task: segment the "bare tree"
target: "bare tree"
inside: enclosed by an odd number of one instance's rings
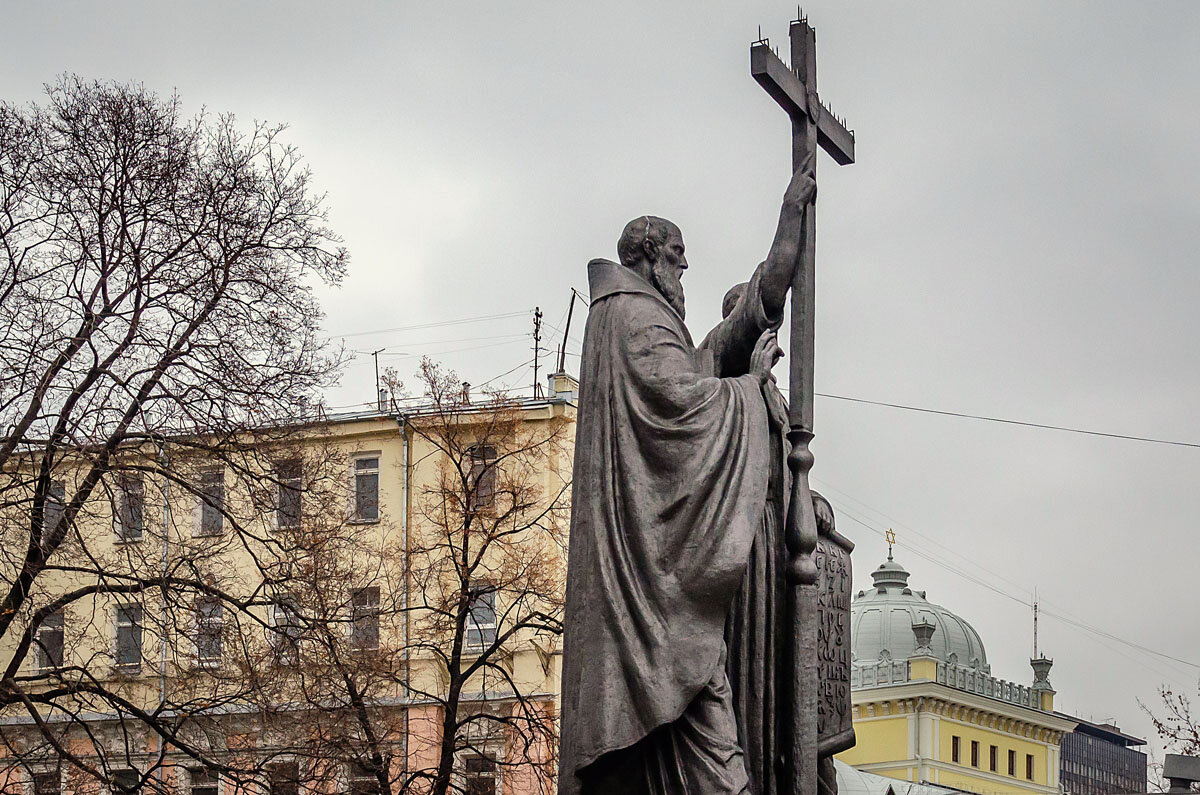
[[[561,636],[571,458],[567,450],[571,430],[568,418],[550,415],[539,421],[501,393],[486,393],[476,401],[456,376],[424,360],[420,375],[428,408],[410,419],[416,449],[422,450],[434,473],[414,489],[414,520],[405,572],[409,585],[407,653],[412,662],[407,690],[417,703],[429,704],[425,730],[413,734],[431,738],[426,765],[409,769],[407,782],[423,783],[433,795],[460,791],[470,776],[507,775],[526,792],[553,792],[557,741],[554,704],[543,683],[551,680]]]
[[[318,337],[319,310],[311,287],[339,281],[347,262],[299,154],[282,141],[283,128],[257,124],[243,131],[231,116],[185,118],[178,97],[161,98],[138,85],[98,83],[67,76],[49,88],[43,106],[0,105],[0,601],[0,741],[9,763],[34,768],[52,758],[80,782],[103,782],[118,790],[162,784],[165,748],[227,775],[240,775],[225,738],[209,736],[204,717],[242,709],[262,699],[252,668],[244,663],[225,673],[208,665],[216,645],[260,627],[277,560],[288,555],[278,537],[262,532],[288,482],[276,461],[306,406],[337,373],[341,354],[327,351]],[[250,571],[230,571],[225,562],[232,548],[252,550]]]

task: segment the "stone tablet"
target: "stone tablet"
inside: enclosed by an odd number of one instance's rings
[[[855,744],[850,695],[850,606],[852,595],[852,578],[850,554],[855,545],[836,531],[821,526],[814,555],[819,577],[817,584],[818,630],[817,637],[818,673],[818,701],[817,706],[818,756],[827,756],[849,748]]]

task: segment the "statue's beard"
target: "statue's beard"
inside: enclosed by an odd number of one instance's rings
[[[668,263],[660,261],[653,264],[651,272],[651,280],[653,285],[667,301],[672,308],[682,319],[685,317],[684,292],[682,284],[676,273],[676,269]]]

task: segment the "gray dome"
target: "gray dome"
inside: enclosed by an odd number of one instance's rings
[[[922,634],[927,634],[932,626],[928,653],[942,661],[976,668],[986,673],[991,673],[982,639],[970,624],[945,608],[928,602],[923,591],[914,591],[908,587],[909,573],[893,560],[889,550],[889,558],[872,573],[874,584],[870,589],[858,592],[851,605],[852,659],[855,665],[869,665],[885,659],[901,661],[913,655],[917,647],[917,636],[914,632],[914,625],[925,625]]]

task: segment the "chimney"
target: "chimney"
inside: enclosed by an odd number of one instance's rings
[[[579,386],[578,380],[565,372],[560,371],[549,375],[547,393],[551,401],[576,403]]]
[[[462,399],[464,403],[469,404],[471,401],[470,386],[470,382],[462,381]]]
[[[387,412],[387,403],[388,391],[384,388],[380,388],[378,391],[378,410],[381,412]]]

